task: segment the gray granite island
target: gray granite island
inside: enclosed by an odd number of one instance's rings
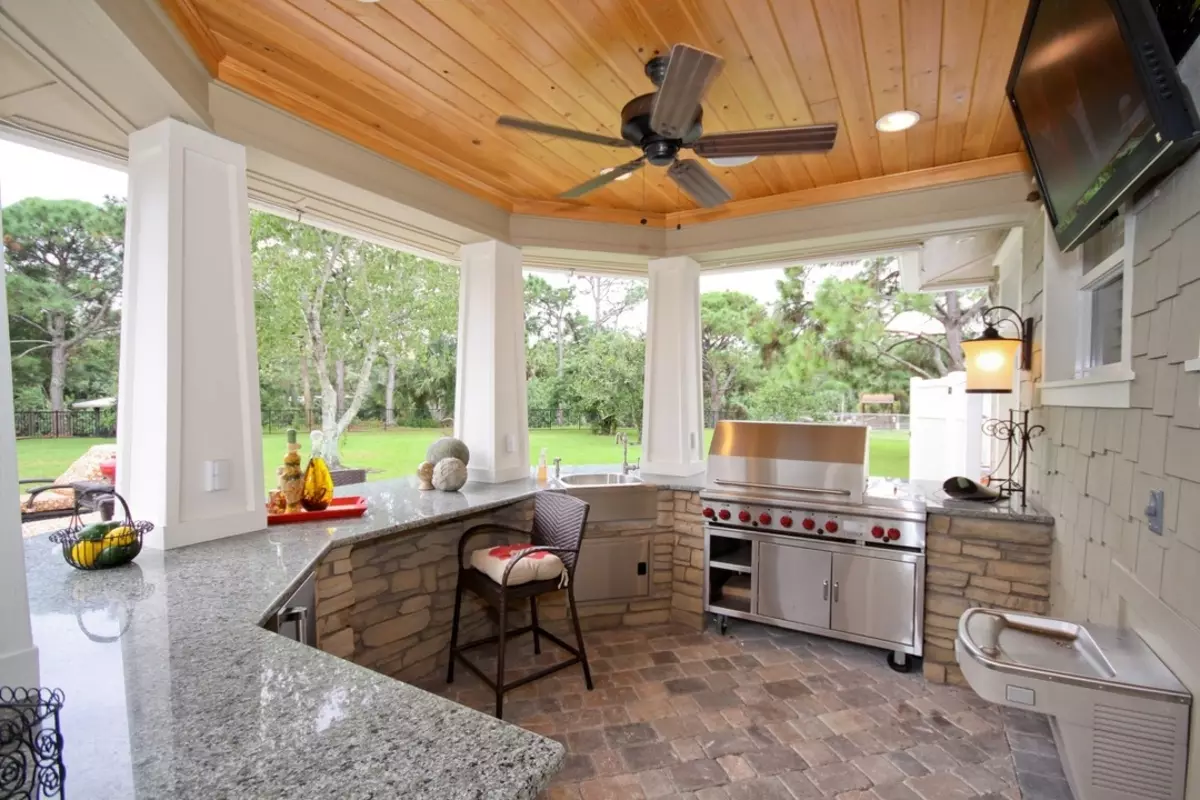
[[[264,630],[260,624],[330,549],[508,505],[531,496],[538,487],[530,480],[494,486],[468,485],[461,494],[419,493],[411,481],[397,480],[349,488],[370,497],[370,511],[363,519],[279,527],[162,553],[146,550],[130,566],[91,572],[73,570],[45,535],[26,540],[26,558],[34,638],[40,654],[42,685],[65,690],[60,726],[65,740],[66,797],[81,798],[533,798],[547,785],[565,758],[562,744],[437,697],[384,675]]]

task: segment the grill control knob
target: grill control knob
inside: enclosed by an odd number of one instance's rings
[[[887,535],[890,540],[895,540],[900,539],[901,533],[898,529],[894,528],[888,528]]]
[[[802,523],[803,529],[812,531],[815,527],[815,521],[810,518],[805,518]]]
[[[871,529],[871,533],[874,538],[878,539],[883,537],[885,533],[884,529],[880,526],[876,525]]]
[[[738,520],[744,523],[751,521],[751,515],[749,511],[745,510],[741,510],[738,515]]]
[[[759,522],[763,525],[767,525],[771,523],[772,519],[771,515],[766,512],[761,512],[758,518]]]
[[[705,507],[703,510],[703,516],[710,519],[714,517],[715,513],[714,509],[710,507]]]
[[[726,520],[730,519],[730,511],[727,509],[721,509],[718,513],[718,517],[722,520]]]
[[[839,527],[837,521],[830,520],[825,523],[825,530],[830,533],[834,533],[838,531]]]
[[[790,528],[793,524],[793,520],[790,516],[784,515],[786,516],[781,517],[779,521],[781,526],[786,528]]]

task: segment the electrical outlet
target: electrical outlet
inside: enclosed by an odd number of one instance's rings
[[[1144,510],[1148,527],[1151,532],[1157,534],[1161,535],[1163,531],[1164,495],[1163,490],[1151,490],[1149,496],[1149,500]]]

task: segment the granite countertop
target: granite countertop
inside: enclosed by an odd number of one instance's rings
[[[1011,498],[991,503],[951,499],[942,488],[941,482],[930,480],[913,480],[908,482],[914,495],[923,498],[929,514],[987,519],[1001,521],[1024,522],[1044,524],[1054,524],[1054,517],[1039,506],[1031,498],[1023,508],[1019,499]]]
[[[262,629],[258,624],[328,548],[516,502],[538,490],[533,480],[497,485],[469,484],[462,493],[418,492],[414,481],[396,480],[342,488],[340,494],[367,494],[371,510],[359,521],[277,527],[162,553],[146,549],[131,566],[108,570],[81,572],[66,565],[59,548],[43,536],[26,540],[26,559],[34,640],[39,649],[42,686],[64,689],[66,699],[61,715],[68,797],[127,798],[292,798],[297,797],[534,798],[561,766],[563,745]]]

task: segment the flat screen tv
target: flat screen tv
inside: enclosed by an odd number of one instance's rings
[[[1031,0],[1007,86],[1007,93],[1061,250],[1071,250],[1115,213],[1120,203],[1149,182],[1173,169],[1195,148],[1200,125],[1191,97],[1179,78],[1170,49],[1148,0]]]

